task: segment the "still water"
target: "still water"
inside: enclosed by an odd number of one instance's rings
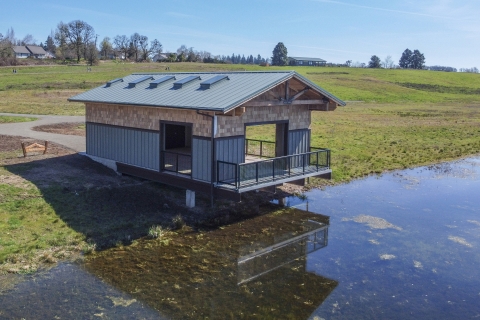
[[[187,318],[234,319],[467,319],[480,317],[480,157],[375,176],[344,185],[308,192],[306,201],[291,197],[286,203],[298,209],[290,209],[199,234],[187,232],[171,240],[167,234],[160,240],[140,241],[133,246],[106,251],[82,265],[62,264],[48,271],[23,279],[0,295],[0,319],[183,319]]]

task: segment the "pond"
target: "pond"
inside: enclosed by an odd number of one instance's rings
[[[480,206],[478,198],[480,193],[480,158],[469,159],[373,176],[347,184],[308,192],[306,199],[290,198],[286,202],[296,209],[288,209],[210,231],[198,233],[186,232],[174,237],[167,232],[156,240],[140,241],[129,247],[121,247],[105,251],[81,265],[64,263],[48,271],[16,279],[0,296],[0,319],[34,318],[85,319],[204,319],[373,319],[462,319],[480,317]]]

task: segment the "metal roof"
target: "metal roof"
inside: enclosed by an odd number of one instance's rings
[[[302,57],[289,57],[290,59],[305,61],[312,61],[321,62],[325,62],[327,61],[319,58]]]
[[[40,55],[45,55],[46,53],[46,52],[41,46],[27,45],[27,49],[33,54]]]
[[[124,77],[123,80],[104,85],[72,97],[67,100],[77,102],[92,102],[116,104],[161,107],[228,112],[235,108],[291,78],[295,78],[304,83],[316,91],[340,105],[345,106],[344,102],[294,71],[273,71],[271,72],[227,72],[205,73],[198,72],[182,73],[137,73]],[[201,83],[209,80],[218,79],[218,75],[228,76],[229,81],[219,81],[209,89],[202,88]],[[149,84],[166,76],[174,76],[176,81],[165,81],[153,86]],[[133,88],[127,84],[152,76],[152,80],[139,82]],[[189,79],[188,83],[184,83],[181,87],[174,84]]]
[[[30,51],[24,46],[14,46],[12,47],[14,52],[17,53],[23,53],[30,54]]]

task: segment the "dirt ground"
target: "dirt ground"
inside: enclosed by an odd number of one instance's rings
[[[86,134],[84,123],[60,123],[56,124],[39,126],[32,128],[34,131],[38,131],[59,134],[70,135],[85,136]]]

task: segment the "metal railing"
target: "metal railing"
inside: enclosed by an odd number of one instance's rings
[[[311,148],[311,152],[274,158],[254,162],[238,164],[219,160],[217,162],[217,184],[223,184],[232,186],[238,189],[249,186],[263,184],[292,177],[305,175],[311,173],[323,171],[330,168],[330,149]]]
[[[269,141],[260,140],[252,139],[245,139],[245,154],[248,155],[252,155],[261,157],[274,158],[275,156],[275,142]]]
[[[183,153],[172,152],[168,151],[161,151],[161,155],[162,171],[168,171],[177,173],[191,176],[192,172],[191,167],[192,169],[192,159],[191,155]]]

